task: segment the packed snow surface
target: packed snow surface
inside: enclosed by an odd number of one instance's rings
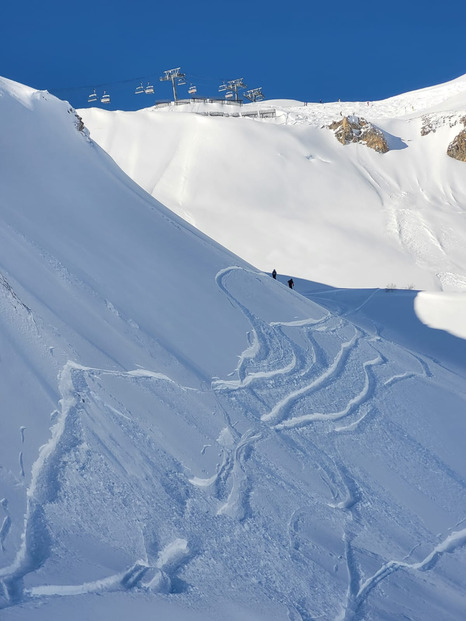
[[[466,164],[446,156],[447,147],[466,122],[466,75],[448,83],[380,101],[313,103],[270,101],[244,105],[196,103],[149,108],[134,112],[112,112],[95,108],[79,111],[92,136],[131,178],[176,213],[260,269],[285,273],[341,287],[387,287],[451,291],[466,291]],[[362,144],[341,145],[327,126],[347,115],[365,118],[383,131],[391,151],[382,155]]]
[[[0,309],[0,545],[0,605],[5,621],[96,618],[265,620],[462,619],[466,612],[466,467],[464,452],[466,425],[466,341],[419,323],[414,311],[415,292],[378,289],[350,291],[296,280],[296,291],[245,263],[158,203],[117,167],[110,157],[88,137],[68,104],[6,80],[0,80]],[[165,115],[190,131],[205,117]],[[286,140],[299,140],[286,125],[271,128]],[[271,127],[251,121],[249,142],[254,145],[254,133]],[[211,169],[213,185],[222,183],[221,167]],[[174,169],[171,174],[182,185],[186,179]]]

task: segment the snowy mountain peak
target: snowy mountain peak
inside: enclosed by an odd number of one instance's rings
[[[45,91],[38,91],[34,89],[6,78],[0,77],[0,96],[8,96],[13,98],[24,106],[31,108],[31,101]]]

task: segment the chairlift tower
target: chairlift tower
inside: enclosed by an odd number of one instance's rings
[[[262,87],[258,87],[260,88],[255,88],[245,92],[244,97],[252,102],[260,101],[264,99],[266,99],[265,98],[262,92]]]
[[[171,81],[172,84],[174,101],[177,102],[177,96],[176,87],[177,79],[179,85],[186,84],[185,78],[185,74],[180,71],[180,67],[164,71],[164,75],[160,77],[160,81]]]
[[[238,79],[232,80],[225,82],[219,87],[219,91],[226,91],[234,93],[234,100],[238,102],[238,90],[247,88],[243,81],[243,77]]]

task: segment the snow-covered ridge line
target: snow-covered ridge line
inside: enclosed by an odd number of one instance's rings
[[[291,100],[269,100],[244,105],[245,116],[261,118],[261,114],[266,118],[274,119],[276,116],[282,124],[308,124],[318,126],[326,125],[343,115],[361,115],[366,116],[370,119],[380,119],[410,116],[417,116],[424,111],[444,105],[449,111],[449,100],[466,95],[466,74],[446,83],[401,94],[383,100],[367,101],[344,101],[317,103],[311,102],[302,102]],[[221,114],[224,107],[226,116],[230,115],[230,106],[223,106],[219,103],[211,104],[204,104],[192,103],[187,105],[161,109],[165,111],[178,112],[196,111],[207,115],[211,109],[213,114]],[[242,116],[239,112],[236,116]],[[265,120],[264,122],[275,122]]]
[[[249,110],[273,105],[277,117],[268,119],[214,118],[192,114],[199,106],[216,111],[221,104],[195,104],[176,107],[172,115],[149,109],[129,113],[98,110],[82,110],[83,119],[94,138],[138,184],[182,217],[260,269],[287,274],[340,287],[363,288],[408,287],[420,290],[460,291],[466,287],[466,253],[464,163],[447,156],[448,147],[459,132],[466,109],[466,75],[453,82],[377,102],[336,102],[295,105],[291,102],[272,102],[244,105]],[[389,151],[381,155],[358,143],[340,144],[328,126],[354,115],[381,131]]]

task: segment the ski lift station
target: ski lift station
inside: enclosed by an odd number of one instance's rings
[[[199,88],[192,82],[188,82],[186,74],[182,71],[180,66],[172,69],[165,70],[160,78],[160,82],[170,82],[174,99],[170,101],[166,100],[153,102],[156,108],[161,108],[174,105],[195,104],[221,104],[220,108],[204,108],[190,109],[196,113],[212,116],[226,116],[260,118],[269,118],[275,115],[275,110],[271,109],[259,108],[255,111],[249,110],[241,113],[222,110],[224,104],[229,104],[241,106],[244,102],[240,97],[240,92],[246,100],[253,103],[264,100],[264,96],[260,87],[248,90],[243,78],[225,81],[221,83],[217,90],[223,95],[219,98],[195,97]],[[87,99],[89,104],[100,104],[107,105],[111,103],[111,98],[109,88],[113,85],[105,84],[106,89],[99,92],[97,87],[92,90]],[[133,91],[134,95],[155,95],[155,89],[152,82],[139,79]],[[188,99],[179,97],[179,89],[187,86]],[[113,86],[130,83],[130,80],[123,82],[115,82]]]

